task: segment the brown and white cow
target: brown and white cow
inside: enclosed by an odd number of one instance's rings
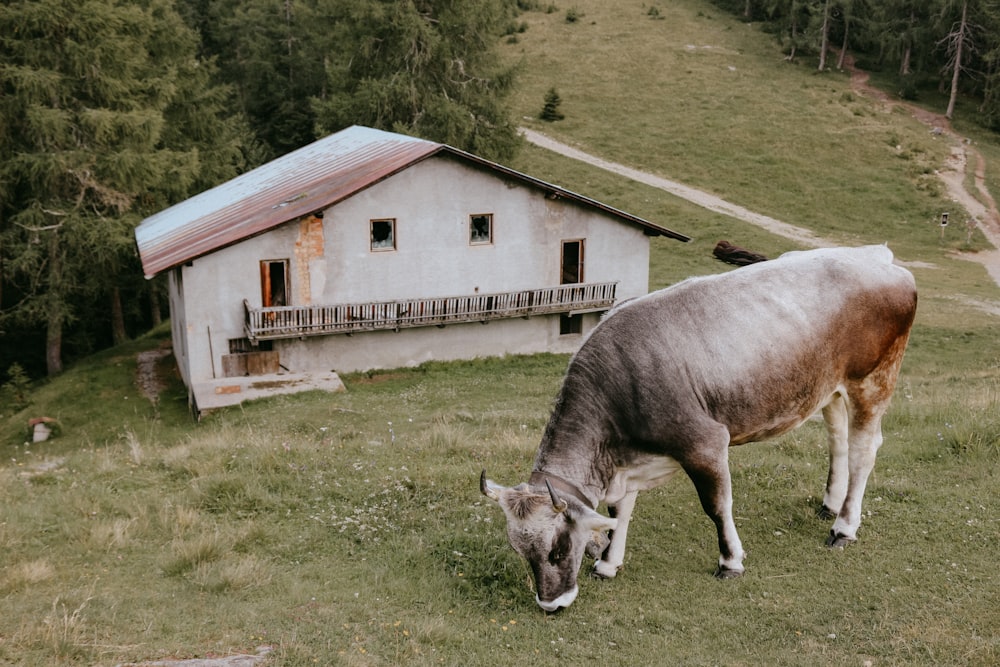
[[[840,547],[857,540],[864,490],[882,440],[881,423],[893,393],[917,304],[914,277],[893,262],[893,255],[885,245],[795,252],[716,276],[694,278],[612,308],[571,360],[540,445],[529,482],[508,489],[481,477],[481,493],[498,502],[506,515],[509,543],[533,568],[538,603],[546,612],[569,606],[578,594],[577,577],[585,551],[597,559],[594,574],[613,578],[623,563],[628,526],[638,491],[661,485],[682,469],[693,480],[703,507],[717,527],[720,555],[716,577],[725,578],[742,575],[744,552],[733,519],[728,447],[785,434],[821,409],[828,428],[830,468],[820,516],[834,519],[827,545]],[[601,501],[607,504],[610,518],[595,511]]]

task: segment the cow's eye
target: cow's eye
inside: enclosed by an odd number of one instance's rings
[[[570,552],[572,544],[572,539],[569,532],[562,532],[556,539],[553,544],[552,548],[549,553],[548,560],[553,565],[557,564],[566,558]]]

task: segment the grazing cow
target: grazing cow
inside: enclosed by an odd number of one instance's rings
[[[585,552],[597,559],[594,575],[613,578],[622,565],[629,522],[638,491],[661,485],[681,469],[693,480],[703,508],[717,527],[720,554],[716,577],[727,578],[742,575],[744,553],[733,519],[728,447],[784,434],[821,409],[828,431],[831,464],[820,516],[834,519],[826,544],[838,548],[856,540],[861,518],[861,501],[882,439],[881,420],[890,403],[917,304],[913,275],[892,263],[893,255],[885,245],[795,252],[719,275],[692,279],[614,307],[592,332],[571,361],[540,444],[529,482],[508,489],[480,476],[481,493],[498,502],[507,517],[507,534],[512,547],[527,560],[534,574],[537,603],[547,612],[570,606],[577,594],[577,575]],[[610,518],[595,511],[600,501],[607,504]]]

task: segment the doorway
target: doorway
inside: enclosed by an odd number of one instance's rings
[[[561,269],[560,284],[566,285],[584,282],[584,241],[581,239],[562,242]],[[575,314],[565,313],[560,316],[560,335],[578,334],[582,333],[582,314]]]
[[[582,283],[584,280],[584,240],[578,240],[564,241],[562,244],[561,275],[560,284],[567,284]]]
[[[288,305],[288,260],[262,260],[260,264],[261,285],[262,307],[278,307]]]

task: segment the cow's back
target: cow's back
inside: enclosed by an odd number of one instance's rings
[[[587,410],[602,410],[611,423],[606,428],[631,442],[660,442],[666,433],[682,431],[690,420],[710,419],[727,425],[734,443],[759,439],[788,430],[807,418],[827,397],[845,383],[862,380],[893,355],[900,358],[917,305],[913,275],[892,263],[892,253],[885,245],[787,253],[774,260],[744,267],[724,274],[688,280],[617,307],[595,328],[570,365],[563,391],[591,403]]]

